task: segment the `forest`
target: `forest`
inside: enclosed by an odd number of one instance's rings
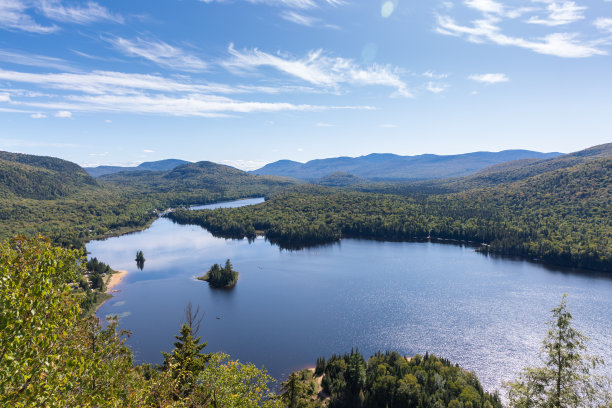
[[[474,189],[452,194],[390,194],[356,191],[309,185],[299,186],[271,195],[266,202],[259,205],[239,208],[194,211],[178,210],[167,216],[176,222],[200,225],[221,236],[237,238],[252,237],[260,230],[266,238],[284,248],[295,248],[333,242],[345,237],[354,237],[384,240],[411,240],[442,239],[464,241],[479,245],[481,251],[540,260],[553,264],[608,271],[612,271],[612,225],[610,225],[612,196],[609,182],[612,178],[612,158],[608,157],[545,173],[500,186]]]

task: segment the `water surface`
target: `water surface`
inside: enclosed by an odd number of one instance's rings
[[[115,314],[120,315],[120,326],[133,332],[128,341],[138,362],[158,363],[162,361],[161,351],[170,351],[184,317],[184,307],[190,300],[206,313],[199,333],[208,344],[206,351],[223,351],[238,359],[265,366],[274,377],[283,379],[293,370],[314,364],[317,357],[346,352],[357,347],[366,357],[379,350],[396,350],[407,355],[429,352],[443,356],[477,373],[487,390],[498,388],[502,380],[513,379],[522,366],[535,363],[551,309],[559,303],[563,293],[569,293],[569,302],[576,326],[592,338],[589,351],[603,357],[612,366],[612,280],[610,276],[577,270],[552,268],[538,264],[483,255],[466,246],[432,243],[408,243],[347,239],[332,245],[295,251],[282,250],[259,237],[253,242],[216,238],[200,227],[174,224],[169,219],[160,219],[145,231],[87,244],[90,254],[116,268],[129,271],[114,296],[99,309],[98,317]],[[194,278],[205,273],[213,263],[222,263],[229,258],[240,273],[239,282],[233,290],[215,290]],[[143,271],[137,269],[134,259],[137,249],[144,252],[146,262]],[[254,202],[240,201],[229,205],[250,204]]]

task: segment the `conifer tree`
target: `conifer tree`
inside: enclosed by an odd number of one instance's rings
[[[589,339],[572,326],[572,316],[567,307],[566,293],[560,304],[552,310],[553,320],[549,322],[550,326],[547,336],[543,341],[541,356],[543,365],[539,367],[529,367],[525,368],[518,379],[507,384],[510,406],[522,408],[533,407],[559,408],[582,407],[603,407],[610,403],[609,386],[609,379],[593,374],[593,370],[604,364],[602,359],[586,354],[586,344]]]

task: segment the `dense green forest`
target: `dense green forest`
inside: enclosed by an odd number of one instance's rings
[[[334,355],[327,361],[323,358],[318,359],[314,376],[307,370],[292,375],[283,385],[285,399],[289,406],[308,408],[320,406],[323,401],[329,408],[349,408],[353,407],[376,408],[411,407],[434,408],[442,407],[465,408],[485,408],[502,407],[499,396],[484,392],[475,374],[462,369],[447,360],[428,354],[407,358],[396,352],[377,353],[366,361],[357,350],[343,355]],[[322,378],[320,391],[316,386],[316,377]],[[313,394],[318,397],[312,399]]]
[[[3,227],[0,231],[0,240],[20,234],[35,235],[39,233],[48,237],[54,242],[64,246],[83,247],[84,243],[92,239],[121,234],[146,227],[157,218],[157,210],[184,204],[204,204],[226,200],[265,195],[295,184],[295,181],[275,177],[255,176],[229,167],[206,162],[183,165],[170,171],[147,171],[119,173],[95,180],[76,164],[54,158],[0,152],[0,221]]]
[[[269,240],[286,248],[294,248],[337,241],[343,237],[357,237],[386,240],[410,240],[435,238],[468,241],[484,245],[481,250],[493,253],[539,259],[555,264],[611,271],[612,267],[612,194],[610,182],[612,178],[612,156],[552,171],[500,186],[474,189],[452,194],[412,195],[385,194],[344,190],[309,185],[298,187],[273,195],[263,204],[239,208],[195,211],[179,210],[167,216],[178,222],[202,225],[214,233],[228,237],[251,237],[262,230]]]

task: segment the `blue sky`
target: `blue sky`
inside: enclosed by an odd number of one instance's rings
[[[249,170],[279,159],[305,161],[317,158],[385,152],[407,155],[427,153],[446,154],[516,148],[568,152],[612,141],[612,1],[498,0],[429,1],[283,0],[204,0],[128,1],[0,0],[0,150],[57,156],[85,165],[113,164],[130,165],[167,158],[216,161]]]

